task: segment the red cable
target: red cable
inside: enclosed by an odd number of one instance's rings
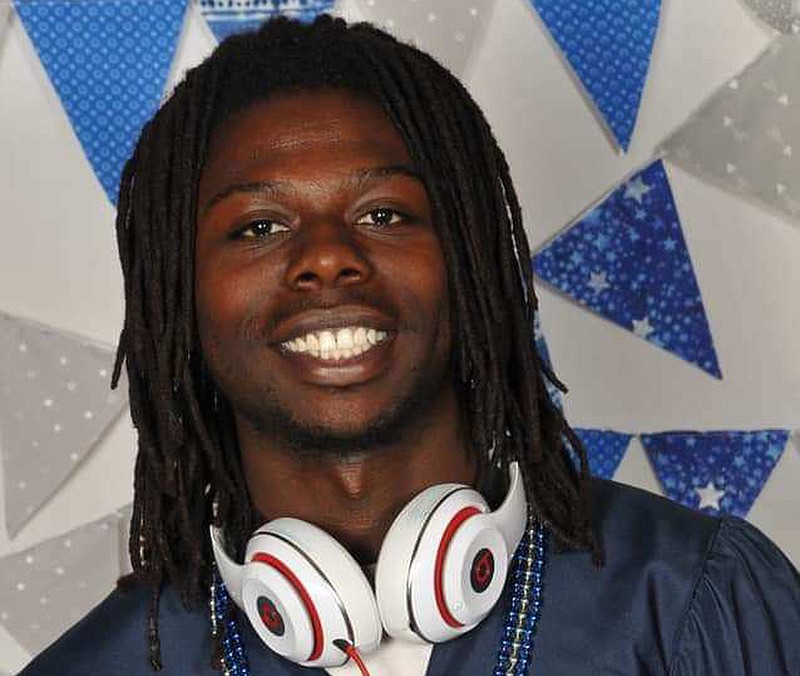
[[[358,667],[362,675],[363,676],[370,676],[369,672],[362,658],[355,647],[345,640],[343,639],[337,639],[333,641],[335,646],[346,653],[349,658],[353,660]]]

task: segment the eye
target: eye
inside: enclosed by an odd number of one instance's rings
[[[288,231],[289,227],[277,221],[265,218],[252,221],[242,228],[233,233],[233,238],[238,239],[255,239],[268,237],[283,232]]]
[[[356,223],[360,225],[366,225],[374,227],[386,227],[400,222],[404,219],[404,215],[394,209],[386,207],[380,207],[371,210],[358,218]]]

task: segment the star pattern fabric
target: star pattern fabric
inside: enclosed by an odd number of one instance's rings
[[[589,211],[574,224],[541,249],[534,257],[534,270],[539,277],[588,308],[650,342],[667,350],[718,378],[721,374],[702,300],[663,163],[656,161],[616,189],[600,204]]]
[[[574,431],[583,443],[586,450],[592,475],[606,479],[612,479],[624,456],[630,443],[632,435],[604,429],[575,428]]]
[[[534,326],[535,348],[541,360],[553,370],[553,367],[547,344],[541,324],[540,312],[536,311],[534,318]],[[563,409],[563,397],[562,393],[555,385],[545,378],[545,384],[551,400],[559,409]]]
[[[589,2],[582,0],[530,0],[547,28],[592,100],[620,147],[626,151],[632,136],[646,79],[660,14],[660,0],[596,0]]]
[[[257,29],[264,21],[275,16],[282,15],[305,22],[311,22],[319,14],[332,11],[336,0],[195,0],[217,40],[221,41],[233,34]]]
[[[2,450],[6,523],[12,537],[50,497],[74,471],[125,407],[127,386],[124,377],[117,391],[109,390],[114,351],[78,338],[14,317],[0,313],[0,446]]]
[[[395,0],[358,0],[358,5],[366,20],[411,43],[432,54],[456,75],[463,75],[472,53],[481,42],[491,17],[495,0],[415,0],[411,2],[399,2]]]
[[[745,518],[786,447],[790,431],[782,430],[761,430],[756,431],[669,432],[641,435],[641,441],[660,482],[668,496],[686,506],[710,513],[725,513]]]
[[[667,159],[698,175],[739,194],[749,196],[787,217],[795,224],[800,224],[800,66],[800,38],[796,36],[780,36],[751,64],[726,84],[696,113],[664,143],[662,149]]]
[[[122,571],[121,557],[125,547],[121,536],[123,531],[122,514],[116,513],[82,526],[65,534],[42,542],[30,548],[0,559],[0,623],[29,653],[36,654],[48,645],[104,598],[114,586]]]
[[[777,30],[789,34],[800,34],[800,4],[795,0],[742,0],[758,18]]]
[[[185,13],[186,0],[16,0],[16,9],[58,95],[88,159],[109,199],[115,204],[123,165],[131,154],[143,123],[155,112],[162,94]]]

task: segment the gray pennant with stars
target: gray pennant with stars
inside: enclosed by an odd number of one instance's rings
[[[726,84],[674,134],[664,142],[663,149],[668,159],[693,172],[738,193],[751,197],[774,209],[794,222],[800,225],[800,37],[780,36],[752,63]]]

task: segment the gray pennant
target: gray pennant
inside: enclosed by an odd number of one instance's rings
[[[800,221],[800,39],[790,36],[779,36],[758,58],[724,86],[675,133],[664,142],[662,148],[668,159],[691,171],[744,195],[753,197],[796,222]]]
[[[110,349],[0,312],[0,437],[5,483],[5,510],[8,533],[13,537],[26,522],[54,493],[93,447],[125,406],[127,399],[125,382],[121,382],[118,391],[109,390],[113,353]]]
[[[744,4],[761,20],[781,32],[789,34],[800,34],[800,4],[795,0],[743,0]]]
[[[413,2],[398,2],[394,0],[358,0],[358,6],[366,19],[401,39],[429,52],[458,76],[463,76],[471,53],[475,50],[482,39],[492,14],[494,0],[474,0],[467,2],[460,0],[417,0]]]
[[[120,575],[120,515],[116,513],[82,526],[64,535],[44,541],[31,548],[0,559],[0,621],[9,633],[31,654],[35,654],[51,643],[105,597],[113,588]]]

